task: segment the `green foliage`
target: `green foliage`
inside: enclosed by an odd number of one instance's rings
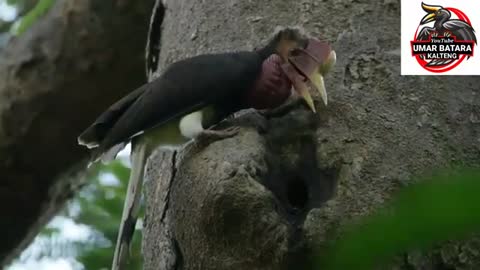
[[[461,174],[445,174],[436,176],[405,189],[396,197],[390,205],[377,213],[366,218],[358,224],[351,226],[340,240],[336,242],[326,256],[320,259],[324,262],[322,269],[331,270],[342,270],[347,269],[366,270],[374,269],[376,265],[381,264],[400,252],[412,249],[425,249],[440,241],[462,237],[478,231],[480,227],[480,212],[478,208],[480,204],[480,172],[469,171]]]
[[[38,0],[34,7],[16,21],[12,30],[13,34],[18,35],[23,33],[29,28],[52,7],[56,0]],[[10,0],[6,2],[13,5],[19,5],[19,2],[24,2],[22,1],[14,0]]]
[[[79,254],[76,259],[84,265],[85,269],[109,269],[113,258],[113,253],[124,204],[130,170],[119,161],[115,161],[108,165],[97,165],[93,170],[92,185],[83,191],[77,199],[80,205],[80,212],[74,219],[76,223],[87,225],[97,232],[108,241],[108,245],[102,245],[102,241],[97,241],[96,245]],[[129,263],[129,269],[141,269],[141,236],[138,229],[132,242],[132,248]],[[108,174],[119,181],[119,185],[102,185],[100,180],[102,175]]]
[[[111,265],[125,198],[127,189],[130,170],[121,161],[114,161],[108,165],[96,164],[89,169],[88,184],[56,219],[62,219],[63,223],[47,225],[36,238],[33,244],[21,258],[19,263],[34,260],[39,260],[45,258],[53,259],[62,258],[73,258],[78,262],[83,265],[83,269],[91,270],[110,269]],[[128,269],[142,269],[141,240],[141,230],[137,229],[133,238],[130,258],[128,262]],[[67,239],[62,235],[62,226],[65,226],[65,220],[89,228],[89,234],[86,239],[75,240]]]

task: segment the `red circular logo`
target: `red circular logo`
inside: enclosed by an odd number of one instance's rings
[[[415,57],[418,63],[426,70],[436,73],[442,73],[451,70],[460,64],[467,57],[466,55],[462,55],[456,60],[444,66],[427,66],[428,62],[424,59],[421,58],[420,55],[415,55]],[[457,16],[459,20],[465,21],[466,22],[471,25],[471,23],[469,19],[464,12],[461,11],[455,8],[447,7],[448,8],[443,8],[451,12]],[[419,25],[415,33],[413,40],[416,40],[417,34],[420,27],[420,25]]]

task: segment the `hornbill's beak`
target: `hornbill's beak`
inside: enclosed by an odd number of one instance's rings
[[[292,82],[295,90],[302,97],[313,112],[316,112],[315,107],[307,86],[306,81],[310,81],[311,85],[318,90],[325,105],[328,105],[328,99],[324,81],[324,75],[333,68],[336,62],[336,54],[328,43],[314,39],[310,39],[306,48],[305,49],[297,48],[292,51],[288,59],[290,65],[284,65],[285,72]],[[298,75],[299,72],[301,76]]]
[[[425,24],[430,22],[435,21],[436,17],[436,12],[444,7],[436,5],[430,5],[424,4],[422,1],[422,7],[424,11],[428,13],[428,14],[423,17],[420,23],[421,24]]]

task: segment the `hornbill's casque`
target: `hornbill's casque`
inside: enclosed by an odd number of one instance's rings
[[[434,26],[432,27],[426,26],[421,29],[416,38],[418,40],[429,40],[431,35],[434,34],[440,36],[455,36],[457,40],[473,41],[477,43],[475,32],[472,26],[466,22],[458,19],[451,19],[451,12],[441,6],[437,5],[428,5],[422,2],[422,6],[423,10],[428,13],[421,19],[420,26],[434,21]],[[428,65],[435,65],[436,62],[432,63],[433,61]],[[448,63],[442,62],[439,64],[446,64]],[[448,59],[449,61],[453,61],[452,59]]]
[[[114,104],[98,117],[78,138],[79,143],[92,149],[93,159],[103,158],[112,159],[127,142],[132,141],[132,168],[112,269],[122,269],[138,214],[140,196],[145,162],[152,151],[160,145],[180,145],[192,138],[199,136],[212,136],[219,139],[232,136],[238,131],[234,128],[223,130],[210,130],[206,129],[235,112],[245,108],[266,109],[276,108],[285,103],[292,94],[292,89],[305,100],[308,106],[315,112],[315,108],[306,83],[310,82],[312,87],[317,89],[326,106],[327,96],[323,80],[324,74],[330,70],[336,61],[335,53],[327,43],[309,37],[297,28],[285,28],[277,31],[267,45],[259,50],[217,54],[200,55],[171,64],[160,77],[140,87]]]

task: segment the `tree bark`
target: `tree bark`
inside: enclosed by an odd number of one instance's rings
[[[78,173],[86,166],[87,151],[76,144],[76,137],[103,109],[128,92],[144,82],[144,45],[153,1],[107,0],[98,1],[86,0],[57,0],[55,6],[27,32],[9,42],[0,54],[0,170],[2,174],[0,181],[0,231],[5,232],[0,245],[0,265],[6,265],[30,242],[40,229],[64,204],[84,182],[83,173]]]
[[[480,99],[478,95],[479,77],[400,76],[400,1],[379,2],[294,0],[256,1],[221,1],[166,0],[165,20],[152,28],[162,32],[157,73],[173,61],[201,53],[255,48],[266,41],[276,26],[301,25],[314,36],[321,36],[332,42],[338,58],[335,70],[325,79],[330,101],[328,108],[320,107],[318,115],[313,116],[300,108],[268,119],[250,111],[236,119],[227,121],[224,125],[243,125],[239,136],[206,145],[202,141],[189,144],[177,153],[160,150],[149,159],[146,177],[147,207],[144,234],[145,269],[278,269],[297,268],[315,248],[322,246],[339,235],[343,226],[379,208],[400,188],[413,182],[415,176],[458,164],[478,166],[480,161]],[[384,269],[479,269],[480,253],[475,252],[479,241],[472,238],[468,241],[446,243],[426,253],[411,252],[400,255]]]

